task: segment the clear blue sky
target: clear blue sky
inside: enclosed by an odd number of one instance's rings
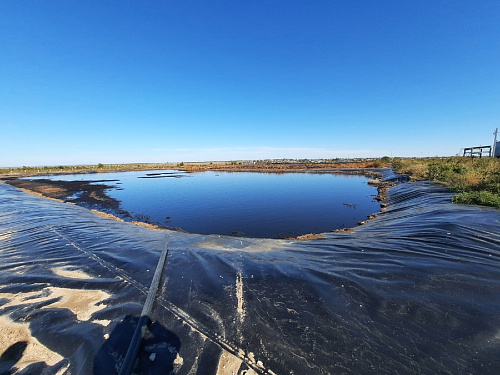
[[[150,162],[276,158],[288,157],[297,158],[455,155],[463,147],[492,144],[494,128],[500,127],[500,1],[313,0],[218,0],[148,1],[4,0],[0,1],[0,166],[80,164],[91,163]]]

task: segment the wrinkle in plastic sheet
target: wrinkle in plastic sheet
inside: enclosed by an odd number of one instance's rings
[[[30,196],[10,186],[0,184],[0,328],[2,332],[0,372],[71,374],[110,374],[118,370],[140,313],[161,251],[167,242],[170,251],[146,337],[134,373],[219,374],[306,374],[356,374],[371,373],[404,374],[440,373],[447,374],[500,374],[500,215],[499,210],[450,204],[450,194],[437,185],[423,182],[400,184],[391,189],[388,210],[351,233],[327,233],[325,239],[303,242],[196,235],[148,229],[99,217],[83,208]]]

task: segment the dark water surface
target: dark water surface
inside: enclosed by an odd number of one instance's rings
[[[99,179],[108,181],[117,187],[106,192],[109,196],[120,201],[122,209],[129,212],[133,218],[187,231],[192,233],[230,235],[264,238],[276,238],[294,236],[310,233],[321,233],[345,227],[352,227],[369,215],[379,211],[380,205],[372,199],[377,195],[377,189],[366,184],[369,178],[362,176],[310,173],[286,173],[282,174],[237,172],[212,172],[190,173],[179,171],[143,171],[135,172],[110,173],[99,175]],[[53,176],[56,180],[96,180],[96,175],[80,175]]]

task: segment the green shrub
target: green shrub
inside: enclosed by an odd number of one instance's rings
[[[391,158],[387,156],[385,156],[380,159],[383,163],[387,163],[391,162]]]
[[[491,192],[487,191],[470,191],[466,192],[462,192],[457,194],[453,196],[452,201],[454,203],[469,204],[489,206],[500,208],[500,196]]]
[[[393,168],[398,171],[403,167],[403,163],[401,158],[395,157],[391,160]]]

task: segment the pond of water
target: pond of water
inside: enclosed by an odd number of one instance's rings
[[[192,233],[230,235],[267,238],[280,238],[311,233],[320,233],[342,228],[356,226],[357,222],[378,211],[381,206],[373,199],[377,194],[377,189],[366,184],[369,179],[363,176],[322,173],[284,173],[280,174],[243,172],[212,172],[189,173],[181,171],[163,170],[159,171],[126,172],[99,174],[85,174],[54,176],[54,180],[105,180],[116,187],[106,191],[109,196],[120,201],[122,209],[129,212],[133,218],[187,231]]]

